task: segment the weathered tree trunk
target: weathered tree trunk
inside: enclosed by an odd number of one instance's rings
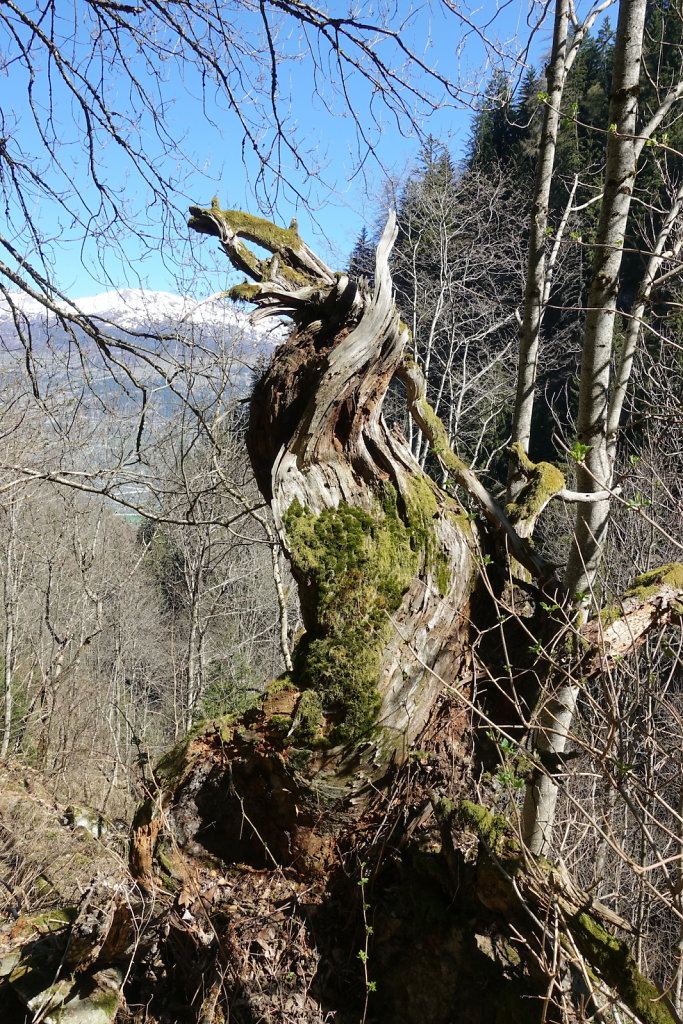
[[[554,467],[535,466],[520,454],[527,481],[508,517],[448,446],[444,429],[427,404],[421,377],[403,351],[407,336],[393,304],[387,260],[396,227],[391,219],[378,249],[375,288],[333,273],[307,249],[296,231],[216,207],[192,211],[191,227],[219,237],[227,255],[256,282],[236,287],[264,313],[287,312],[295,326],[253,394],[248,444],[259,487],[269,502],[299,590],[306,630],[293,653],[292,667],[247,714],[201,723],[156,766],[134,824],[130,855],[132,881],[103,880],[47,936],[36,919],[0,930],[0,985],[30,1009],[34,1023],[49,1006],[65,1024],[108,1024],[121,1008],[125,1020],[200,1024],[302,1022],[425,1024],[569,1020],[565,1007],[593,1005],[581,979],[593,971],[638,1021],[671,1024],[675,1020],[657,990],[642,979],[625,945],[614,940],[599,921],[625,927],[546,862],[528,856],[506,821],[470,801],[495,797],[481,773],[492,745],[476,726],[495,726],[495,701],[476,710],[470,661],[472,628],[499,637],[495,596],[508,586],[509,564],[520,563],[538,587],[558,592],[552,570],[520,535],[565,482]],[[607,630],[586,635],[582,673],[598,672],[608,644],[622,656],[653,620],[664,622],[683,597],[683,576],[672,568],[633,599]],[[382,418],[382,401],[394,375],[404,380],[408,406],[448,475],[480,506],[488,527],[476,527],[457,501],[424,475],[401,437]],[[270,249],[272,260],[254,258],[242,238]]]
[[[232,926],[230,979],[215,991],[222,1006],[228,989],[235,1019],[284,1020],[284,1004],[296,1009],[296,1020],[359,1020],[376,981],[382,992],[382,1019],[444,1022],[451,1018],[458,977],[467,1003],[463,979],[470,969],[445,967],[437,950],[442,942],[456,944],[465,930],[442,914],[455,886],[441,853],[424,851],[418,897],[407,877],[432,814],[432,790],[451,795],[469,764],[468,677],[470,602],[476,578],[477,531],[461,506],[425,476],[401,436],[386,425],[381,407],[390,382],[402,366],[407,336],[393,301],[387,258],[397,230],[392,217],[378,248],[374,288],[333,273],[310,254],[294,230],[280,231],[265,221],[215,209],[193,210],[192,227],[219,236],[229,257],[257,281],[235,290],[259,306],[259,313],[288,312],[295,326],[253,393],[247,442],[258,485],[269,503],[298,587],[306,631],[293,654],[293,669],[269,688],[261,705],[238,721],[219,721],[183,743],[155,772],[160,795],[141,811],[133,851],[134,872],[149,895],[159,893],[159,863],[167,878],[187,889],[188,877],[218,858],[221,865],[238,865],[262,920],[280,922],[261,932],[265,948],[275,949],[288,929],[291,967],[279,969],[279,1010],[265,1008],[262,974],[253,957],[253,927]],[[254,263],[240,238],[271,248],[273,260]],[[447,688],[461,689],[466,703],[448,697]],[[414,948],[429,936],[430,953]],[[409,961],[422,965],[416,974],[407,969]]]

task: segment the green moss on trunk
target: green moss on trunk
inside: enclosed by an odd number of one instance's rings
[[[227,291],[226,297],[235,301],[251,302],[260,292],[260,285],[245,281],[240,284],[234,286]]]
[[[475,834],[486,846],[493,853],[498,856],[519,858],[521,854],[521,849],[518,842],[513,837],[511,827],[507,819],[501,815],[493,815],[487,808],[469,801],[465,800],[460,802],[457,808],[457,812],[463,825]]]
[[[589,962],[616,991],[622,1000],[643,1024],[674,1024],[675,1019],[658,989],[641,974],[627,946],[606,931],[587,913],[582,912],[575,915],[569,922],[570,929],[580,949]]]
[[[287,512],[284,523],[295,568],[311,583],[315,629],[305,636],[297,649],[295,671],[302,684],[319,694],[323,707],[337,722],[333,735],[334,740],[354,739],[370,734],[375,723],[380,702],[377,690],[381,653],[391,631],[388,615],[396,610],[418,567],[418,553],[411,545],[410,533],[395,513],[374,517],[364,510],[343,505],[314,516],[295,501]]]
[[[512,897],[524,898],[526,876],[535,877],[531,893],[538,892],[543,872],[553,872],[553,866],[542,858],[535,858],[527,864],[522,854],[522,849],[505,817],[492,815],[486,808],[468,801],[462,801],[456,808],[462,824],[475,833],[495,859],[480,854],[477,879],[478,895],[486,907],[509,914],[514,911]],[[588,963],[618,995],[623,1002],[643,1024],[674,1024],[675,1019],[658,989],[641,974],[627,945],[605,930],[591,914],[582,909],[567,915],[567,927]],[[510,883],[511,876],[516,877],[518,888],[513,889]],[[498,870],[498,882],[494,879],[492,869]],[[552,892],[553,882],[549,876],[548,887]],[[533,862],[533,872],[529,872],[529,864]]]
[[[533,463],[525,453],[520,443],[514,443],[511,448],[527,478],[527,482],[514,503],[508,504],[506,511],[512,523],[522,523],[536,518],[553,496],[566,487],[566,480],[560,469],[548,462]]]
[[[671,563],[650,571],[637,577],[626,592],[626,597],[635,597],[645,602],[659,591],[662,585],[668,585],[675,589],[683,589],[683,563]]]
[[[235,234],[274,253],[284,252],[288,249],[298,250],[301,246],[302,242],[297,230],[292,227],[285,229],[279,227],[269,220],[256,216],[240,210],[221,210],[217,204],[212,209],[213,214],[220,217]]]
[[[395,491],[389,488],[376,514],[344,504],[315,515],[294,501],[283,519],[295,573],[304,583],[312,627],[299,644],[295,657],[295,677],[300,685],[318,693],[325,714],[334,725],[330,738],[333,742],[359,739],[372,734],[381,702],[377,690],[382,652],[392,633],[390,615],[399,609],[403,596],[419,571],[433,571],[443,593],[450,583],[450,564],[434,533],[434,518],[439,508],[432,488],[418,480],[408,501],[406,514],[400,515]]]

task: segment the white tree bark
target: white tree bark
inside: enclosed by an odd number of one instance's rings
[[[562,101],[567,78],[584,38],[598,16],[610,3],[594,6],[581,25],[573,24],[570,38],[569,27],[573,6],[568,0],[556,0],[551,57],[546,69],[547,86],[534,186],[534,197],[530,219],[527,270],[520,339],[517,386],[512,431],[512,444],[521,444],[524,453],[528,454],[530,441],[542,323],[547,306],[559,242],[565,229],[576,184],[571,191],[565,214],[558,227],[555,247],[549,260],[546,255],[548,241],[550,196],[553,179],[558,132],[562,115]],[[510,463],[509,484],[510,497],[515,498],[525,483],[517,460],[513,458]]]
[[[609,490],[612,483],[612,463],[608,441],[608,419],[616,305],[624,241],[636,174],[636,125],[640,71],[647,0],[622,0],[619,11],[607,143],[606,181],[595,245],[595,251],[582,354],[578,420],[578,441],[587,447],[585,459],[578,467],[576,490],[592,493]],[[581,616],[595,585],[607,535],[610,501],[606,499],[577,504],[574,538],[565,575],[566,588],[574,596]],[[554,683],[540,712],[536,735],[536,747],[542,754],[561,755],[566,747],[579,693],[579,683],[572,672]],[[550,775],[538,774],[527,788],[523,814],[523,836],[532,853],[546,854],[551,842],[558,786]]]
[[[556,4],[551,58],[546,70],[547,86],[534,188],[534,200],[531,212],[526,283],[520,340],[517,389],[513,422],[512,442],[521,444],[525,453],[528,453],[535,391],[541,325],[545,309],[544,296],[546,289],[546,252],[549,205],[562,100],[568,69],[568,46],[569,0],[559,0]],[[510,478],[510,495],[515,497],[523,485],[524,479],[513,471]],[[517,468],[519,463],[512,461],[511,466]]]

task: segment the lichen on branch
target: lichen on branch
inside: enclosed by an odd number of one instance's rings
[[[565,476],[559,468],[548,462],[533,463],[528,457],[520,443],[515,443],[509,447],[518,463],[522,475],[526,478],[526,482],[517,495],[515,501],[507,505],[507,514],[522,536],[531,536],[537,518],[552,498],[566,487]]]
[[[420,429],[430,442],[433,450],[443,468],[456,484],[464,489],[481,509],[490,526],[498,533],[505,536],[507,545],[514,556],[542,585],[551,584],[556,591],[555,567],[548,563],[526,541],[527,533],[520,533],[507,513],[483,485],[476,475],[453,450],[444,425],[426,398],[426,381],[420,368],[411,357],[405,357],[395,373],[406,389],[408,410]]]
[[[195,231],[219,238],[223,249],[233,266],[247,275],[255,284],[237,285],[226,294],[231,298],[255,302],[260,298],[281,299],[286,294],[304,289],[333,286],[337,277],[330,268],[312,252],[299,235],[295,220],[286,230],[268,220],[240,210],[222,210],[215,198],[209,208],[191,206],[188,227]],[[243,239],[272,253],[270,258],[262,259],[246,245]]]
[[[621,598],[611,603],[601,610],[598,615],[583,627],[581,635],[588,652],[584,659],[584,672],[593,673],[603,669],[608,662],[626,655],[642,644],[651,630],[683,617],[683,564],[671,563],[651,570],[637,577]]]

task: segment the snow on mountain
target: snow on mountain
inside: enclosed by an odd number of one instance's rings
[[[198,300],[166,292],[137,289],[121,289],[73,300],[73,304],[66,302],[56,302],[55,306],[70,315],[80,313],[96,321],[102,321],[102,328],[110,331],[109,324],[125,331],[166,333],[177,330],[181,333],[192,331],[219,333],[249,343],[261,351],[282,341],[283,329],[271,320],[252,325],[248,318],[248,313],[227,300],[212,296],[205,300]],[[10,292],[9,301],[0,296],[0,337],[7,344],[16,339],[16,329],[12,307],[26,318],[33,334],[45,337],[57,327],[57,317],[36,300],[20,292]]]
[[[75,304],[85,315],[110,321],[120,327],[135,330],[158,324],[219,326],[241,328],[253,331],[253,326],[248,323],[247,314],[224,299],[214,297],[201,301],[166,292],[125,289],[120,291],[111,291],[75,300]]]

